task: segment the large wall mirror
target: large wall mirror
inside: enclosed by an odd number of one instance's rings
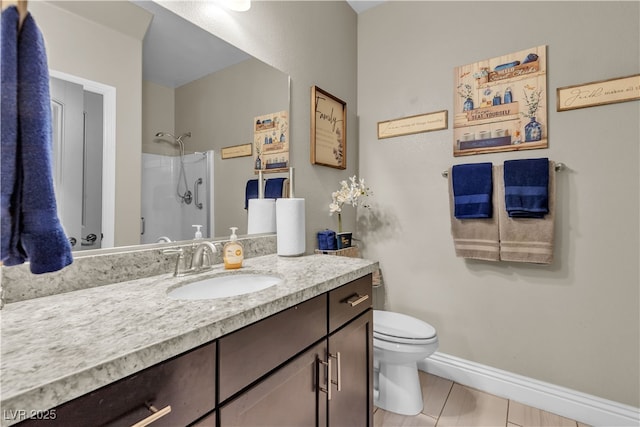
[[[254,117],[290,109],[290,83],[288,75],[252,57],[151,1],[43,1],[29,4],[44,34],[52,73],[52,97],[54,101],[54,132],[56,175],[65,176],[71,191],[56,187],[60,212],[72,225],[64,225],[75,241],[74,251],[191,239],[196,231],[192,226],[201,224],[204,237],[226,237],[229,227],[238,227],[239,234],[246,234],[245,186],[248,180],[254,178],[252,156],[221,159],[221,148],[252,143]],[[63,142],[70,132],[63,119],[69,114],[71,102],[67,98],[79,85],[82,112],[80,142]],[[109,124],[109,114],[92,105],[101,102],[94,95],[105,87],[105,102],[115,98],[113,123]],[[90,116],[107,117],[107,123],[94,124]],[[91,158],[92,150],[106,158]],[[96,135],[97,142],[91,142],[91,132]],[[101,133],[114,141],[101,140]],[[112,220],[111,227],[100,213]],[[110,132],[101,126],[115,126]],[[94,207],[92,198],[103,206]],[[66,159],[74,152],[73,160]]]

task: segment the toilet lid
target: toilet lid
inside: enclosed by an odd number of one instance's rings
[[[386,311],[374,310],[373,314],[374,322],[374,336],[383,340],[405,342],[414,340],[416,341],[433,339],[436,335],[436,330],[432,326],[425,322],[404,314]]]

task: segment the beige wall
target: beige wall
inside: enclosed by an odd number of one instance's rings
[[[49,65],[51,69],[116,87],[116,174],[115,195],[116,223],[114,240],[116,246],[140,243],[140,171],[141,151],[140,146],[141,124],[141,94],[142,44],[141,38],[137,38],[94,23],[56,6],[54,2],[29,2],[29,8],[42,32],[45,39]],[[138,25],[146,26],[144,22]]]
[[[154,142],[157,138],[154,136],[159,132],[168,132],[175,135],[175,92],[173,88],[169,88],[155,83],[142,80],[142,144],[141,148],[143,153],[147,153],[169,155],[177,155],[178,151],[175,145],[165,142]]]
[[[375,192],[374,211],[360,218],[358,229],[366,244],[365,255],[380,261],[386,284],[387,308],[419,317],[435,326],[440,339],[440,352],[627,404],[640,407],[639,350],[639,131],[640,103],[636,101],[565,112],[555,112],[555,88],[640,73],[640,2],[390,2],[361,14],[358,21],[358,113],[360,121],[360,171]],[[550,266],[472,261],[455,257],[450,231],[447,183],[440,173],[453,164],[546,157],[566,163],[568,169],[557,174],[556,260]],[[548,149],[453,158],[452,152],[454,104],[453,67],[544,44],[548,46]],[[446,109],[449,113],[449,130],[377,141],[376,122],[384,120]]]

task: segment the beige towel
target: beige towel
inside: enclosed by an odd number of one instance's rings
[[[494,166],[493,173],[494,189],[492,197],[493,210],[493,214],[492,218],[482,219],[457,219],[454,215],[454,204],[452,178],[452,172],[451,167],[448,172],[449,190],[451,225],[451,231],[453,238],[456,256],[466,258],[494,261],[500,260],[499,245],[499,233],[497,213],[497,202],[495,188],[496,179],[502,179],[502,173],[496,176],[496,171]]]
[[[525,218],[510,218],[505,207],[503,165],[494,167],[494,193],[498,193],[498,201],[497,210],[499,222],[500,254],[500,260],[546,264],[550,264],[553,260],[555,207],[555,162],[549,161],[549,212],[543,219]]]

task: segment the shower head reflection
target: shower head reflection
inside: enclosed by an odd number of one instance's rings
[[[177,142],[182,142],[183,138],[188,137],[190,138],[192,136],[191,132],[187,132],[177,137],[174,135],[168,132],[157,132],[155,136],[159,138],[166,137],[170,137],[176,141]]]
[[[173,139],[171,142],[179,146],[180,158],[180,173],[176,189],[177,194],[180,200],[186,204],[190,204],[192,199],[192,194],[188,187],[186,175],[184,169],[184,144],[182,139],[186,137],[191,137],[191,132],[187,132],[177,137],[169,132],[159,132],[155,134],[156,138],[162,138],[169,137]],[[167,140],[157,139],[153,142],[159,143]],[[181,184],[183,184],[185,191],[181,191]]]

